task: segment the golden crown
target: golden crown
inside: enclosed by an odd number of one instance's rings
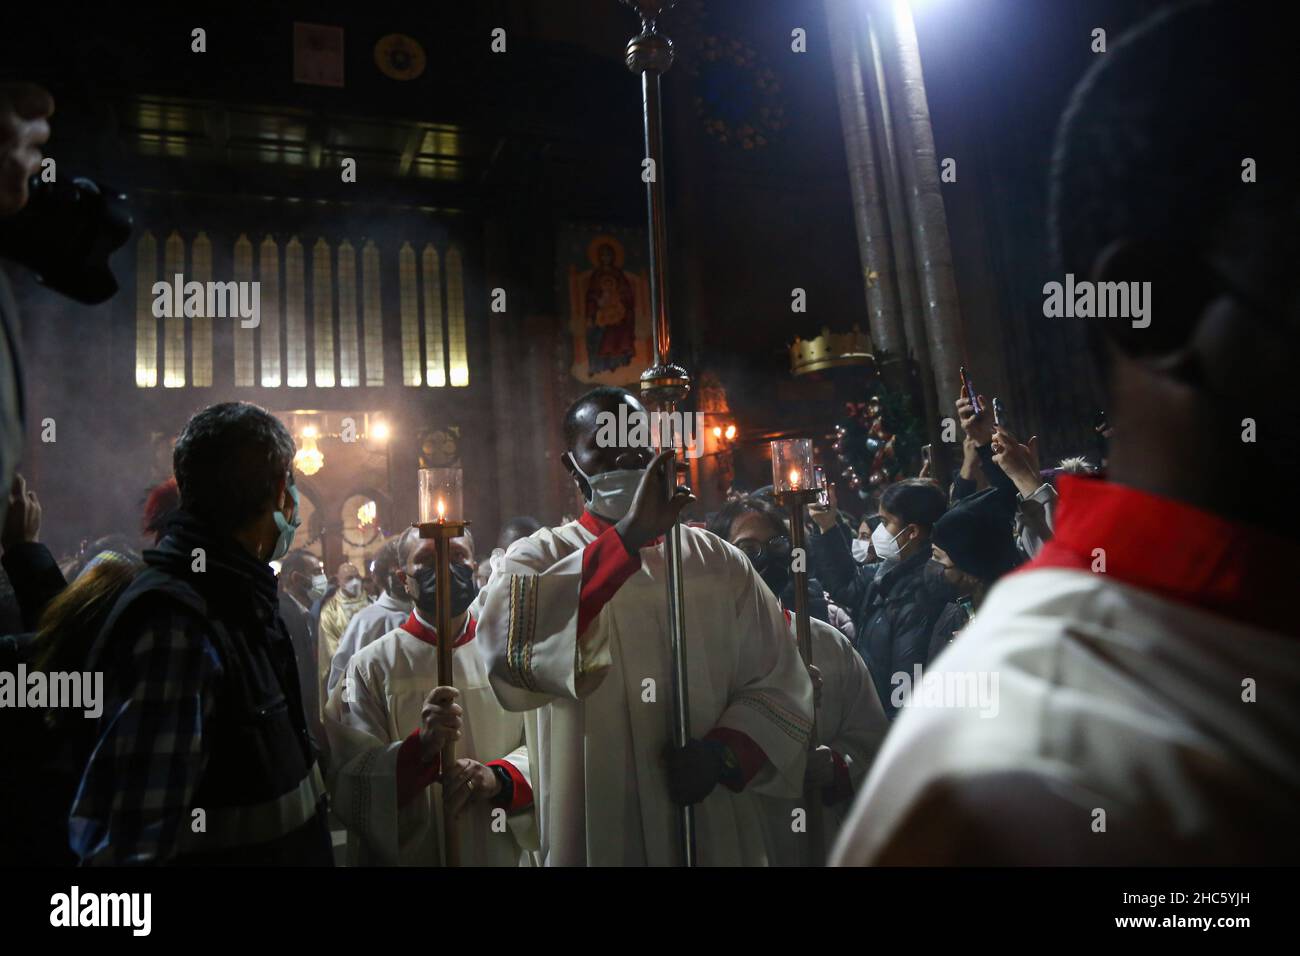
[[[792,373],[796,375],[808,374],[831,368],[854,366],[864,366],[874,364],[870,337],[855,324],[849,332],[833,333],[827,327],[823,327],[821,335],[809,340],[796,339],[789,347]]]

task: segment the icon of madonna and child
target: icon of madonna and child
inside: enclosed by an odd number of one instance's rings
[[[593,268],[583,271],[570,264],[569,273],[571,323],[574,351],[573,375],[580,380],[605,384],[623,384],[635,380],[651,360],[651,334],[649,308],[648,281],[646,274],[625,269],[625,245],[613,236],[601,233],[587,245],[587,258]]]

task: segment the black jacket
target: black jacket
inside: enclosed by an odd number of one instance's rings
[[[183,510],[173,517],[157,549],[145,552],[146,568],[118,600],[97,644],[107,652],[110,669],[114,653],[130,653],[133,637],[148,628],[180,628],[195,635],[194,647],[201,653],[202,637],[216,652],[221,672],[213,715],[203,732],[207,763],[193,795],[193,805],[206,811],[207,829],[200,834],[183,827],[175,863],[333,865],[322,779],[306,727],[294,649],[280,614],[276,580],[269,566],[251,557],[231,539],[216,535]],[[195,563],[196,548],[203,551],[205,564],[200,572]]]
[[[36,630],[45,607],[67,587],[67,581],[47,546],[38,542],[25,542],[6,549],[0,560],[13,588],[21,613],[24,628],[29,631]]]
[[[896,685],[893,680],[895,674],[906,674],[909,682],[914,678],[914,665],[926,665],[936,622],[954,596],[954,589],[943,579],[941,567],[931,561],[931,548],[928,543],[902,561],[890,566],[859,564],[852,556],[847,534],[838,526],[823,534],[814,534],[810,539],[811,566],[835,602],[850,610],[855,630],[853,644],[868,666],[886,715],[892,719],[898,708],[891,699]]]

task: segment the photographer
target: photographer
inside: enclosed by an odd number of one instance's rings
[[[24,208],[28,200],[28,179],[39,170],[42,158],[40,147],[50,136],[49,116],[54,112],[54,100],[44,89],[29,83],[0,83],[0,217],[12,216]],[[5,272],[0,268],[0,483],[0,487],[10,488],[24,442],[23,394],[19,328],[16,305]],[[8,508],[5,499],[0,507]]]

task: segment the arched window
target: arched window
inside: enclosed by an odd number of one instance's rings
[[[287,372],[287,384],[291,387],[304,387],[308,385],[305,318],[306,314],[305,295],[304,254],[301,242],[296,236],[290,239],[285,249],[285,325]]]
[[[143,388],[155,387],[157,383],[157,319],[152,312],[154,299],[153,286],[157,279],[157,250],[156,241],[151,232],[145,231],[137,242],[136,361],[136,386]]]
[[[256,383],[255,348],[255,337],[257,330],[253,328],[245,328],[239,320],[232,323],[234,339],[235,385],[241,387],[253,387]],[[253,276],[253,251],[251,243],[246,234],[241,234],[235,243],[233,252],[234,280],[240,283],[251,283]]]
[[[280,332],[280,258],[278,246],[273,238],[269,235],[263,239],[259,252],[260,306],[260,323],[257,330],[260,336],[261,370],[261,383],[263,387],[279,387],[281,383]]]
[[[330,246],[322,237],[313,245],[312,282],[313,294],[315,383],[318,387],[334,387],[335,380],[333,322],[333,299]]]
[[[196,315],[191,320],[191,384],[196,387],[211,387],[213,370],[213,329],[212,318],[204,308],[203,315]],[[205,232],[199,232],[195,238],[191,250],[193,279],[205,285],[212,279],[212,244]]]
[[[185,365],[186,361],[185,346],[185,317],[183,313],[177,315],[174,306],[172,316],[164,318],[164,388],[182,387],[186,384]],[[173,230],[166,240],[164,248],[164,274],[170,284],[176,275],[183,275],[185,271],[185,248],[184,241],[177,231]]]
[[[339,368],[339,385],[343,387],[355,387],[359,385],[357,311],[355,250],[346,238],[338,245],[337,258]]]

